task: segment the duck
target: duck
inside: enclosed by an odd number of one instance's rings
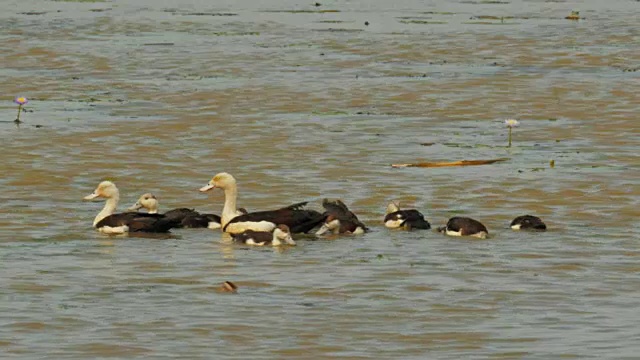
[[[105,198],[106,202],[104,207],[98,214],[93,221],[93,225],[99,232],[107,234],[123,234],[133,232],[160,233],[168,233],[170,229],[177,227],[180,223],[179,219],[168,218],[160,214],[154,214],[134,212],[119,213],[115,213],[116,208],[120,197],[119,190],[113,182],[109,181],[102,181],[96,188],[93,193],[84,197],[85,200],[92,200],[98,198]]]
[[[202,214],[193,209],[185,208],[177,208],[168,211],[163,214],[165,217],[170,218],[181,219],[179,228],[201,228],[218,229],[221,225],[220,216],[213,214]],[[156,196],[151,193],[145,193],[139,197],[135,204],[127,209],[129,211],[136,211],[144,207],[150,214],[158,213],[159,202]]]
[[[268,245],[275,246],[286,245],[284,244],[295,246],[296,244],[292,237],[289,227],[283,224],[279,224],[273,231],[261,231],[247,230],[241,233],[235,234],[231,234],[233,240],[242,243],[249,245],[262,246]]]
[[[414,209],[401,210],[399,204],[392,202],[387,206],[386,214],[383,221],[386,228],[400,228],[408,230],[419,229],[430,229],[431,225],[418,210]]]
[[[447,222],[446,226],[438,228],[438,231],[450,236],[469,236],[484,239],[488,236],[489,233],[487,229],[483,224],[476,220],[468,217],[452,217]]]
[[[511,229],[516,230],[538,230],[543,231],[547,228],[545,223],[539,217],[531,215],[523,215],[517,217],[512,221],[510,225]]]
[[[320,229],[316,231],[315,235],[322,235],[328,232],[335,234],[362,234],[369,230],[357,217],[354,213],[350,211],[346,205],[340,200],[331,201],[328,199],[324,199],[322,204],[326,211],[324,214],[326,217],[323,224]]]
[[[223,209],[221,215],[221,225],[224,232],[232,234],[237,234],[249,230],[267,232],[271,232],[280,224],[287,225],[290,229],[290,233],[306,233],[310,231],[315,227],[321,224],[325,217],[322,213],[314,210],[304,209],[308,202],[302,202],[278,209],[274,210],[251,212],[245,214],[241,214],[236,207],[237,199],[237,181],[230,173],[223,172],[215,175],[206,185],[198,190],[202,192],[206,192],[216,188],[223,189],[225,196],[225,200]]]

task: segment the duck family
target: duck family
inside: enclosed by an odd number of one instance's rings
[[[123,234],[131,232],[164,233],[169,232],[170,229],[177,227],[180,223],[180,219],[170,218],[160,214],[152,213],[126,212],[122,213],[115,213],[120,197],[119,190],[113,182],[109,181],[103,181],[98,186],[93,193],[84,197],[85,200],[91,200],[101,198],[106,200],[103,208],[94,219],[93,226],[99,231],[106,234]]]
[[[237,206],[238,189],[236,180],[230,173],[222,172],[217,174],[204,186],[198,191],[206,192],[216,189],[222,190],[224,194],[224,203],[221,215],[199,212],[194,209],[184,207],[170,210],[162,214],[158,212],[159,206],[158,198],[151,193],[144,193],[126,212],[115,213],[120,197],[119,190],[112,181],[102,181],[90,195],[85,196],[84,200],[105,199],[105,205],[94,219],[93,226],[100,232],[106,234],[146,233],[166,233],[175,228],[199,228],[220,229],[229,234],[234,241],[243,244],[257,246],[297,245],[291,234],[309,233],[313,231],[316,236],[331,234],[357,235],[366,233],[370,230],[348,207],[343,201],[324,199],[321,204],[325,211],[321,212],[307,208],[308,202],[299,202],[280,208],[250,212]],[[391,202],[387,207],[382,222],[386,228],[411,231],[431,229],[431,225],[418,209],[401,209],[399,203]],[[456,216],[449,219],[445,226],[437,228],[438,232],[451,236],[463,236],[485,239],[490,235],[487,227],[479,221],[469,217]],[[515,218],[508,226],[514,230],[523,230],[544,231],[548,227],[539,217],[531,215],[523,215]],[[147,212],[139,212],[143,208]]]

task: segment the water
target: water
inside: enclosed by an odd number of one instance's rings
[[[2,7],[0,45],[2,88],[0,227],[0,322],[0,350],[3,358],[212,358],[501,358],[636,358],[638,349],[637,308],[640,304],[638,207],[640,203],[638,110],[640,33],[636,19],[639,3],[632,1],[539,2],[357,1],[320,3],[231,1],[223,2],[140,1],[126,2],[11,1]],[[254,211],[308,200],[319,210],[322,197],[342,198],[373,231],[363,236],[322,239],[299,237],[295,249],[255,249],[228,244],[217,230],[176,230],[170,238],[101,236],[90,225],[102,204],[81,201],[102,179],[114,180],[122,192],[121,210],[149,191],[160,197],[161,211],[184,206],[220,213],[222,193],[201,194],[196,190],[221,170],[234,174],[240,185],[239,205]],[[391,232],[382,226],[383,211],[391,199],[421,210],[435,227],[459,213],[479,219],[488,227],[492,237],[484,241],[448,238],[434,232]],[[502,158],[510,160],[492,165],[458,168],[390,168],[391,163]],[[551,229],[545,233],[525,233],[508,230],[510,219],[525,213],[540,215]],[[15,125],[14,94],[30,97],[19,129]],[[509,150],[503,120],[512,116],[521,120]],[[216,288],[226,279],[239,285],[238,295],[219,293]],[[580,10],[582,21],[564,20],[571,10]]]

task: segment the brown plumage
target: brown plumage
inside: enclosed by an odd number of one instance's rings
[[[324,217],[326,217],[322,226],[316,233],[316,235],[322,235],[329,231],[335,234],[353,234],[366,232],[368,229],[365,224],[361,222],[353,212],[349,210],[347,206],[340,199],[332,201],[324,199],[322,204],[325,209]]]
[[[443,232],[448,235],[455,236],[472,236],[482,238],[486,238],[489,233],[487,229],[483,224],[476,220],[471,218],[465,217],[452,217],[447,222],[446,226],[438,228],[438,231]]]

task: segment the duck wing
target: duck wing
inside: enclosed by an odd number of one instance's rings
[[[127,224],[129,228],[129,232],[139,232],[160,233],[164,233],[169,232],[170,229],[180,227],[181,221],[180,219],[164,218],[159,218],[155,219],[146,217],[142,218],[136,218]]]
[[[110,215],[104,218],[95,225],[96,228],[107,226],[111,227],[128,226],[128,222],[138,219],[146,218],[153,219],[157,219],[164,218],[164,215],[158,214],[153,214],[138,212],[126,212],[124,213],[118,213]]]
[[[306,210],[287,207],[282,209],[254,212],[238,216],[234,218],[225,225],[223,231],[226,231],[228,224],[246,222],[259,222],[263,221],[270,222],[276,225],[283,224],[288,226],[292,233],[306,233],[325,220],[325,216],[317,211],[313,210]],[[300,204],[293,204],[297,207],[300,207]]]
[[[168,211],[164,213],[164,216],[168,218],[183,218],[189,216],[199,215],[200,213],[194,210],[195,209],[183,208],[177,208]]]
[[[167,232],[172,228],[179,226],[179,219],[167,219],[164,215],[133,212],[128,212],[124,213],[113,214],[106,217],[96,224],[95,228],[108,227],[115,227],[126,226],[129,228],[129,232]]]
[[[220,224],[221,221],[220,216],[213,214],[196,214],[186,216],[181,219],[181,227],[188,228],[207,228],[211,222],[216,222],[214,223]]]

